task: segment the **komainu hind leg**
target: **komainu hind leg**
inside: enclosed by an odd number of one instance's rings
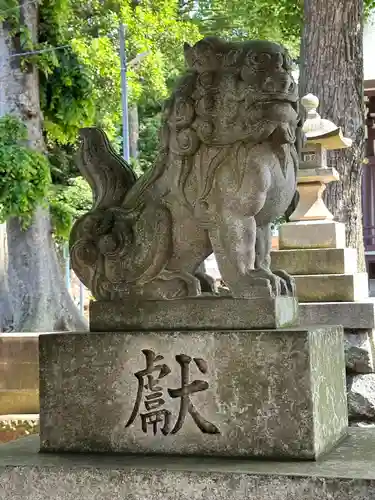
[[[293,278],[283,271],[271,272],[270,265],[271,231],[270,226],[257,228],[255,218],[237,215],[234,219],[233,214],[229,214],[227,220],[224,213],[219,225],[210,232],[210,237],[220,271],[225,282],[229,287],[234,297],[252,298],[257,297],[270,297],[293,294],[295,286]]]
[[[238,215],[235,218],[232,213],[228,213],[228,217],[225,217],[225,212],[223,212],[220,223],[209,232],[212,245],[222,278],[232,293],[234,297],[242,298],[269,297],[278,293],[278,278],[271,273],[264,270],[254,268],[255,258],[256,226],[254,217],[250,217]]]
[[[280,295],[295,295],[295,279],[283,270],[271,270],[271,258],[270,254],[272,245],[272,236],[271,225],[269,224],[265,226],[258,226],[256,230],[256,247],[255,268],[260,269],[266,272],[274,275],[279,278],[277,286]]]

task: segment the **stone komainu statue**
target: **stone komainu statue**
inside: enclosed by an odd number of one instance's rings
[[[205,38],[192,47],[186,44],[184,49],[188,70],[178,84],[166,106],[161,133],[161,146],[154,167],[138,180],[130,167],[114,152],[102,131],[96,128],[82,129],[80,170],[94,191],[94,208],[76,222],[71,233],[71,261],[76,274],[98,300],[113,300],[136,296],[148,299],[194,296],[200,294],[200,282],[196,274],[197,268],[207,256],[214,251],[222,277],[235,297],[269,296],[294,293],[293,279],[282,271],[270,272],[271,223],[285,212],[295,196],[298,155],[296,146],[299,142],[301,126],[299,117],[297,87],[291,75],[291,60],[285,49],[274,43],[262,41],[231,43],[215,38]]]

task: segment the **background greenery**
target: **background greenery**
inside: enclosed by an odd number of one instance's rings
[[[286,44],[294,58],[298,59],[303,3],[299,0],[152,0],[41,0],[40,8],[39,43],[33,45],[19,18],[18,0],[0,0],[0,19],[10,23],[15,36],[19,37],[22,50],[57,49],[23,58],[25,64],[30,61],[36,64],[40,71],[40,93],[44,122],[45,155],[28,150],[25,140],[25,128],[16,120],[7,116],[0,119],[0,222],[14,215],[21,217],[27,226],[34,209],[40,203],[49,203],[55,236],[59,239],[67,239],[73,219],[89,209],[91,202],[91,190],[80,176],[74,160],[79,128],[94,125],[103,127],[116,147],[121,148],[121,101],[118,27],[121,21],[125,24],[128,62],[141,53],[148,53],[136,64],[130,64],[128,70],[129,106],[137,106],[139,119],[139,156],[131,161],[138,174],[150,168],[155,157],[158,144],[158,131],[163,103],[184,67],[182,47],[184,42],[194,43],[204,35],[219,35],[228,39],[267,38]],[[367,12],[375,7],[375,0],[365,0]]]

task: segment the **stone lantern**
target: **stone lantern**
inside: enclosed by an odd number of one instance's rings
[[[311,93],[301,99],[301,103],[307,112],[307,118],[303,127],[306,138],[306,143],[302,151],[302,155],[298,177],[298,190],[300,195],[300,199],[298,205],[290,218],[291,221],[326,220],[332,220],[333,216],[326,206],[322,198],[324,192],[328,183],[339,180],[339,173],[333,168],[327,166],[327,151],[348,148],[352,145],[352,140],[344,137],[341,128],[330,121],[322,118],[317,111],[319,104],[318,98]]]
[[[368,282],[367,273],[357,273],[357,249],[346,248],[345,225],[333,220],[333,216],[326,206],[322,198],[323,193],[328,183],[339,180],[339,174],[335,169],[327,165],[327,151],[351,147],[352,141],[344,137],[341,129],[329,120],[322,119],[317,111],[319,100],[313,94],[308,94],[300,101],[308,113],[303,129],[307,140],[302,152],[302,157],[297,179],[300,197],[297,207],[290,217],[290,222],[281,225],[279,229],[279,250],[272,253],[272,269],[283,269],[295,277],[298,297],[301,303],[330,303],[331,311],[334,303],[346,303],[366,299],[368,295]]]

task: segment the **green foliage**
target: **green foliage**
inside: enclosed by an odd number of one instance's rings
[[[92,193],[89,184],[81,177],[76,177],[68,181],[67,185],[54,185],[51,189],[49,195],[49,200],[52,224],[53,229],[55,236],[58,240],[67,240],[73,223],[76,219],[89,211],[92,206]]]
[[[193,43],[200,38],[199,28],[192,23],[179,19],[175,0],[142,0],[139,7],[129,0],[117,1],[113,0],[42,0],[40,8],[40,47],[69,45],[68,48],[46,53],[35,55],[32,60],[42,70],[41,87],[41,99],[45,122],[45,132],[49,143],[70,144],[75,142],[79,128],[94,125],[103,127],[112,139],[116,136],[121,118],[121,94],[118,26],[122,21],[126,26],[126,43],[127,47],[129,103],[150,104],[162,101],[169,93],[168,85],[177,75],[184,65],[182,50],[176,51],[176,46],[182,46],[185,41]],[[145,56],[133,63],[134,58],[141,53]]]
[[[0,0],[0,22],[7,21],[8,25],[13,29],[17,28],[19,25],[19,12],[18,5],[19,5],[17,0]]]
[[[54,222],[55,232],[63,237],[80,207],[79,199],[72,194],[75,188],[71,179],[79,175],[73,158],[79,128],[93,125],[103,127],[112,141],[118,140],[121,120],[121,95],[118,27],[121,21],[126,25],[126,45],[128,61],[128,79],[129,103],[138,105],[140,120],[139,158],[134,164],[140,173],[146,171],[154,160],[158,145],[158,130],[161,105],[184,66],[182,46],[184,42],[194,43],[205,34],[215,34],[229,39],[268,38],[286,44],[294,56],[298,55],[304,3],[300,0],[254,0],[247,2],[238,0],[140,0],[39,0],[39,39],[37,44],[32,43],[29,32],[20,23],[19,0],[0,0],[0,20],[6,20],[12,27],[18,45],[23,51],[55,49],[22,58],[25,69],[30,61],[40,69],[40,88],[41,104],[44,117],[44,133],[50,167],[50,173],[54,186],[48,197]],[[25,195],[25,190],[32,188],[33,182],[30,176],[27,184],[18,185],[19,176],[30,174],[30,167],[23,174],[16,160],[23,154],[32,154],[24,145],[14,142],[8,147],[8,157],[13,150],[13,167],[7,166],[7,176],[0,179],[2,208],[0,214],[4,218],[17,212],[30,213],[38,200],[44,199],[49,181],[46,172],[47,160],[41,154],[33,152],[35,175],[42,183],[35,187],[35,195]],[[375,8],[375,0],[365,0],[366,12]],[[27,206],[21,203],[19,209],[15,208],[21,200],[29,199]],[[134,63],[134,58],[140,54],[145,55]],[[23,158],[21,162],[32,165],[27,161]]]
[[[209,35],[221,35],[228,39],[247,39],[251,38],[262,39],[269,39],[286,45],[294,56],[298,53],[300,31],[302,23],[302,2],[298,0],[258,0],[250,2],[244,2],[240,0],[200,0],[192,21],[198,24],[202,33]]]
[[[303,22],[303,0],[254,0],[250,1],[236,0],[199,0],[193,16],[193,20],[204,34],[220,34],[226,38],[233,39],[256,38],[273,40],[287,46],[293,56],[298,56],[300,39]],[[371,10],[375,10],[375,0],[364,0],[366,17]]]
[[[50,164],[51,174],[53,184],[64,185],[69,185],[69,180],[80,174],[75,160],[77,149],[75,145],[65,144],[67,145],[62,145],[55,142],[50,142],[48,145],[48,156]]]
[[[48,159],[42,154],[27,147],[27,128],[20,120],[10,115],[6,115],[0,119],[0,222],[4,222],[8,218],[13,216],[21,219],[25,228],[29,224],[36,207],[44,203],[50,186],[51,180]]]
[[[95,107],[91,97],[94,90],[93,80],[86,67],[81,64],[77,55],[71,47],[55,52],[56,62],[55,68],[51,65],[41,76],[41,104],[44,115],[44,125],[47,138],[62,144],[75,142],[79,128],[92,124],[95,120]]]
[[[365,18],[367,18],[371,12],[372,11],[375,9],[375,0],[364,0]]]
[[[159,113],[149,117],[143,118],[140,124],[139,135],[139,150],[140,152],[138,160],[141,171],[144,172],[148,170],[152,165],[154,163],[159,146],[159,134],[161,117]]]

